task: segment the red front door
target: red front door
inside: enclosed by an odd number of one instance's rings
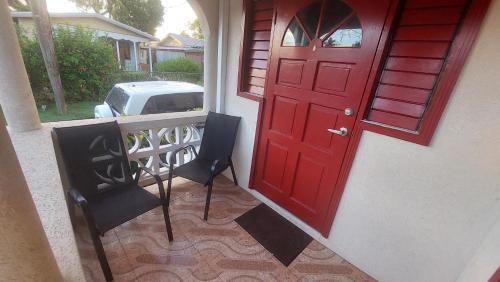
[[[318,230],[323,223],[333,194],[347,147],[374,58],[389,7],[390,1],[344,0],[277,0],[277,15],[271,51],[271,59],[258,147],[254,185],[256,189]]]

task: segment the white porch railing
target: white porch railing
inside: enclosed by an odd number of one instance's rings
[[[120,127],[125,146],[128,147],[128,151],[129,161],[141,167],[146,167],[163,178],[167,177],[170,164],[169,162],[171,154],[174,150],[188,145],[192,145],[198,148],[201,142],[202,132],[200,125],[206,120],[206,113],[198,112],[192,112],[190,113],[168,114],[153,116],[136,117],[132,119],[129,117],[123,120],[119,120]],[[193,152],[188,150],[177,154],[174,166],[180,165],[194,158]],[[144,172],[141,176],[141,184],[152,183],[152,177]]]

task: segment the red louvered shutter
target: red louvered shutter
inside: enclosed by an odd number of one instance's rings
[[[264,94],[264,89],[268,66],[269,52],[274,12],[274,4],[272,0],[246,0],[244,4],[245,6],[245,23],[243,40],[240,63],[239,86],[239,91],[238,95],[243,96],[247,98],[259,100]]]
[[[418,131],[427,109],[432,100],[451,47],[467,6],[467,0],[410,0],[405,3],[403,12],[396,26],[396,31],[388,53],[382,73],[379,79],[373,101],[366,117],[367,120],[389,126],[412,131]]]

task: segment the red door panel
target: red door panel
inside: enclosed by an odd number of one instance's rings
[[[351,65],[347,64],[342,64],[326,62],[319,62],[318,67],[317,74],[315,78],[314,91],[330,94],[345,96],[347,92],[345,92],[351,69]]]
[[[292,99],[278,96],[277,95],[274,101],[272,117],[271,121],[270,130],[275,131],[287,136],[291,137],[293,129],[294,121],[297,110],[298,102]]]
[[[299,60],[294,60],[282,59],[279,63],[279,72],[278,79],[277,83],[282,85],[294,87],[302,87],[304,67],[307,61]]]
[[[295,178],[290,193],[290,199],[304,208],[313,213],[315,212],[318,194],[325,171],[325,164],[318,161],[312,156],[308,156],[301,154],[298,159],[297,168],[295,172]]]
[[[323,106],[311,104],[309,112],[306,123],[306,127],[304,131],[304,136],[302,142],[319,150],[329,151],[333,143],[334,137],[332,134],[325,130],[325,128],[336,128],[338,119],[339,111],[329,108]]]
[[[267,185],[275,190],[279,193],[282,193],[281,186],[285,170],[288,155],[288,151],[286,147],[272,142],[271,141],[267,144],[266,157],[264,166],[265,168],[263,178],[263,180]]]
[[[259,191],[315,228],[319,228],[324,221],[336,184],[355,119],[371,68],[391,0],[379,1],[351,0],[276,0],[277,13],[271,45],[271,56],[266,88],[261,131],[258,140],[255,185]],[[407,20],[416,20],[427,15],[409,15]],[[427,85],[426,77],[419,77],[418,84]],[[395,69],[403,67],[400,62],[394,62]],[[387,79],[401,79],[390,74]],[[346,129],[348,133],[344,135],[342,129]],[[416,97],[425,94],[415,93]],[[414,52],[419,52],[417,45]]]

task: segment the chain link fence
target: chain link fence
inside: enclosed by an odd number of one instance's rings
[[[196,73],[176,72],[152,72],[150,76],[158,80],[175,81],[180,81],[194,83],[199,85],[203,85],[203,74],[201,73]]]
[[[203,73],[172,72],[154,72],[148,73],[150,72],[134,71],[123,71],[119,82],[149,81],[152,80],[177,81],[187,82],[197,84],[203,87]]]

